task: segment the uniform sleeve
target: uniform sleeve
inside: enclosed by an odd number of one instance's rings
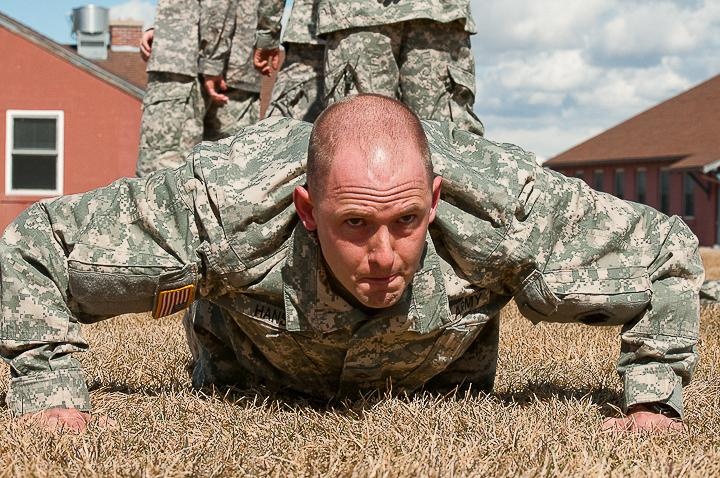
[[[514,297],[522,313],[534,321],[577,322],[593,325],[621,325],[621,350],[617,368],[624,384],[624,407],[646,403],[662,403],[683,414],[682,386],[689,383],[698,359],[696,348],[699,334],[699,291],[704,275],[696,237],[679,217],[669,217],[647,206],[626,201],[593,190],[584,183],[538,167],[532,180],[528,179],[524,189],[528,194],[518,207],[508,246],[524,252],[533,266]]]
[[[87,193],[62,197],[33,205],[8,226],[0,242],[0,355],[10,366],[11,379],[6,401],[13,414],[22,414],[53,407],[91,409],[83,374],[70,353],[87,349],[79,325],[122,314],[152,312],[153,317],[168,316],[190,305],[196,296],[214,300],[224,293],[241,291],[264,276],[265,272],[282,259],[283,245],[297,221],[292,204],[292,191],[305,181],[303,165],[311,125],[284,118],[274,118],[245,129],[243,134],[215,143],[205,142],[196,146],[185,164],[174,170],[160,170],[144,178],[123,178],[108,186]]]
[[[689,382],[698,359],[696,347],[699,333],[699,293],[704,274],[696,237],[679,217],[669,217],[648,206],[623,200],[592,189],[580,179],[566,177],[536,164],[534,156],[512,145],[495,143],[453,128],[444,129],[427,121],[425,127],[430,136],[436,170],[443,176],[443,200],[434,224],[442,227],[445,246],[461,271],[470,281],[501,296],[513,296],[521,313],[534,322],[574,322],[588,325],[620,327],[621,348],[617,369],[624,383],[624,406],[655,402],[667,405],[683,414],[682,387]]]
[[[229,56],[235,27],[238,4],[238,0],[200,0],[200,21],[199,25],[200,53],[198,64],[199,73],[207,75],[218,76],[223,74],[227,60]]]
[[[260,0],[258,7],[258,24],[256,34],[256,48],[263,49],[270,49],[279,48],[280,44],[281,25],[281,21],[285,5],[285,0]]]
[[[11,377],[6,401],[11,411],[18,415],[53,407],[90,409],[89,397],[82,371],[71,353],[88,349],[80,331],[80,322],[91,322],[119,314],[156,310],[159,305],[166,305],[165,315],[184,305],[179,298],[166,298],[164,303],[157,303],[161,291],[195,290],[200,280],[201,267],[197,201],[185,188],[202,182],[193,177],[193,165],[189,164],[175,171],[162,171],[143,179],[122,179],[106,187],[80,195],[68,196],[33,205],[8,226],[0,242],[0,353],[10,367]],[[206,221],[216,222],[211,212]]]

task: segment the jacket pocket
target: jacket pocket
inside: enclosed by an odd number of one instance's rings
[[[527,278],[519,292],[514,297],[521,313],[535,323],[542,321],[557,322],[579,322],[591,325],[620,325],[628,322],[643,312],[650,302],[652,296],[651,283],[645,267],[633,267],[603,268],[585,268],[540,272],[536,270]]]
[[[196,280],[196,264],[183,265],[168,258],[138,253],[120,260],[118,251],[78,244],[69,258],[68,265],[70,295],[81,311],[89,316],[102,318],[127,313],[152,311],[156,294],[161,290],[194,284]]]
[[[184,128],[188,128],[186,122],[192,121],[196,113],[194,107],[193,97],[196,86],[194,82],[185,83],[175,82],[155,83],[143,99],[143,110],[141,143],[139,148],[163,151],[176,149],[181,140]]]
[[[475,78],[473,74],[460,68],[448,65],[448,72],[449,82],[448,89],[457,100],[461,99],[468,102],[471,106],[474,102],[475,92]]]

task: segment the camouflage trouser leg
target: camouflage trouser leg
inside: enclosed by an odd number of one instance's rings
[[[399,99],[399,70],[398,61],[402,37],[402,23],[391,25],[384,25],[372,27],[350,29],[331,33],[327,38],[324,69],[325,97],[328,105],[350,95],[361,93],[375,93]]]
[[[241,90],[234,88],[229,88],[224,94],[229,97],[228,103],[224,105],[219,105],[208,101],[209,105],[204,118],[204,125],[203,140],[215,141],[235,134],[244,127],[259,121],[260,99],[259,93]]]
[[[496,373],[497,366],[499,339],[499,315],[490,318],[478,336],[462,356],[453,362],[442,372],[429,380],[425,388],[428,390],[444,392],[456,387],[477,391],[492,392]]]
[[[178,166],[184,162],[186,156],[191,150],[193,146],[202,140],[204,103],[197,78],[175,74],[150,72],[148,78],[148,84],[144,98],[138,161],[137,160],[136,173],[140,178],[160,169]]]
[[[273,89],[271,101],[265,116],[282,116],[310,122],[314,122],[317,117],[323,109],[322,92],[323,88],[322,71],[324,59],[324,45],[291,43],[286,46],[286,54],[283,66],[279,72]]]
[[[461,127],[480,135],[484,134],[484,127],[472,110],[475,97],[474,59],[470,50],[469,34],[465,32],[461,22],[441,23],[428,20],[416,20],[389,25],[347,30],[331,33],[327,39],[325,63],[325,87],[327,102],[330,104],[348,95],[360,93],[377,93],[404,101],[421,119],[453,121]]]
[[[401,100],[423,119],[442,120],[452,121],[462,128],[480,135],[484,135],[484,127],[473,111],[475,96],[475,70],[474,59],[470,47],[470,39],[461,22],[440,23],[429,20],[417,20],[406,23],[400,65],[400,78]]]

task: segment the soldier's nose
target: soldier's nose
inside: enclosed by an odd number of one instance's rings
[[[380,228],[373,237],[369,244],[368,259],[370,264],[384,271],[388,271],[392,269],[394,258],[394,252],[392,244],[392,239],[387,228]]]

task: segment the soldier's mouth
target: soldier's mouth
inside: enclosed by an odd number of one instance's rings
[[[377,286],[388,285],[401,276],[398,274],[391,274],[393,275],[374,277],[366,277],[362,279],[362,282],[365,282],[369,284]]]

